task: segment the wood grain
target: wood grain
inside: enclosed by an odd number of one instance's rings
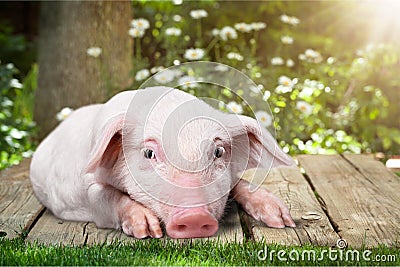
[[[400,234],[400,178],[392,173],[381,163],[367,155],[341,155],[305,155],[297,156],[308,180],[302,175],[298,167],[276,169],[269,173],[262,186],[276,194],[286,202],[297,225],[297,228],[272,229],[246,215],[243,218],[251,236],[256,240],[264,240],[268,242],[290,245],[303,245],[308,243],[333,246],[339,237],[346,239],[351,247],[372,247],[382,243],[391,246],[399,246]],[[94,223],[84,222],[69,222],[58,219],[42,206],[35,198],[29,180],[29,168],[30,160],[24,160],[21,164],[8,169],[0,173],[0,233],[7,233],[6,238],[13,238],[30,229],[26,240],[50,244],[77,245],[110,243],[115,241],[136,242],[135,238],[127,236],[119,230],[107,229],[98,229]],[[215,236],[208,239],[218,239],[224,242],[243,242],[243,234],[236,202],[231,202]],[[320,215],[321,219],[311,220],[302,219],[310,212]],[[258,170],[256,175],[266,177],[266,172]],[[190,242],[194,240],[187,239],[176,242]]]
[[[238,211],[238,207],[236,201],[231,201],[227,206],[225,215],[223,216],[222,220],[219,225],[219,229],[215,236],[208,238],[211,240],[219,240],[223,242],[243,242],[243,232]]]
[[[18,236],[29,229],[31,225],[44,208],[37,200],[33,193],[29,179],[29,166],[30,160],[24,160],[21,164],[8,169],[4,171],[0,174],[0,233],[8,238],[13,238]]]
[[[298,157],[300,164],[305,170],[317,192],[325,202],[327,210],[331,220],[335,222],[339,235],[347,241],[350,246],[355,247],[373,247],[380,244],[393,245],[399,240],[400,232],[400,210],[398,194],[399,190],[399,181],[395,182],[394,176],[389,177],[387,172],[373,162],[366,158],[362,158],[346,156],[354,165],[350,164],[346,159],[339,155],[321,156],[302,155]],[[388,187],[389,180],[394,182]],[[378,170],[370,171],[368,170],[378,168]],[[358,166],[358,171],[354,166]]]
[[[86,241],[87,237],[87,232],[86,228],[88,224],[87,222],[76,222],[64,221],[56,217],[47,209],[37,222],[29,233],[26,240],[30,242],[36,241],[40,243],[49,244],[76,245],[84,245]]]
[[[25,181],[29,180],[29,169],[31,160],[30,158],[26,158],[22,160],[20,164],[16,165],[13,166],[4,170],[0,173],[0,183],[4,183],[10,181],[14,182],[21,181]]]
[[[87,239],[86,244],[88,245],[99,244],[112,244],[110,243],[121,241],[126,243],[127,242],[133,242],[139,240],[135,238],[127,235],[122,232],[122,230],[110,229],[101,229],[96,226],[95,223],[91,222],[87,224]]]
[[[245,216],[246,222],[251,231],[253,238],[258,241],[263,239],[268,243],[274,243],[286,245],[301,245],[305,244],[326,245],[333,246],[339,237],[335,232],[314,194],[311,188],[299,170],[298,166],[293,167],[274,169],[270,172],[258,170],[256,174],[259,176],[264,175],[266,178],[262,186],[281,198],[287,205],[296,224],[296,228],[273,229],[268,227],[263,223],[256,221],[248,216]],[[305,215],[310,212],[320,215],[320,219],[312,220],[306,220],[301,218]],[[249,173],[248,176],[253,175]]]

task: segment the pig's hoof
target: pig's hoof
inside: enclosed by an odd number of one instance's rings
[[[294,227],[296,226],[290,214],[288,209],[284,203],[280,199],[270,192],[261,188],[252,194],[248,202],[244,204],[244,207],[247,213],[248,213],[257,220],[264,222],[268,226],[274,228],[284,228],[285,226]]]
[[[163,235],[161,227],[158,219],[151,210],[139,204],[132,201],[132,205],[127,205],[123,210],[121,221],[122,230],[126,234],[140,239],[145,238],[149,236],[155,238],[159,238]]]

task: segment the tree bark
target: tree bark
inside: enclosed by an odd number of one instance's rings
[[[59,1],[49,2],[45,1],[41,3],[39,26],[39,54],[38,58],[39,66],[38,88],[36,92],[34,118],[40,128],[39,138],[41,139],[45,136],[57,125],[56,114],[64,107],[69,107],[74,109],[87,104],[104,102],[107,98],[131,85],[132,55],[132,40],[128,34],[132,15],[130,1],[101,1],[97,2],[91,1]],[[91,47],[99,47],[103,50],[98,57],[88,56],[87,49]]]

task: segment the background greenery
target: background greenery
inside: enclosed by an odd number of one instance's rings
[[[145,68],[151,74],[164,67],[188,61],[184,56],[188,48],[201,48],[205,52],[201,59],[224,63],[242,71],[258,84],[260,92],[257,97],[261,98],[261,94],[268,96],[268,100],[264,102],[265,109],[256,111],[272,111],[278,139],[285,151],[292,154],[300,153],[383,152],[388,155],[400,153],[399,106],[400,68],[400,24],[390,17],[390,9],[384,10],[385,1],[378,6],[357,1],[314,1],[224,2],[212,1],[182,2],[178,1],[168,2],[134,1],[133,6],[135,19],[144,18],[149,22],[149,28],[144,30],[143,36],[134,38],[133,76],[138,78],[137,73]],[[32,110],[38,69],[35,63],[34,42],[28,42],[23,36],[13,34],[12,28],[3,23],[0,27],[0,125],[0,169],[18,162],[24,156],[29,156],[34,148],[34,138],[35,128],[32,119]],[[239,22],[264,22],[268,26],[264,29],[252,30],[247,33],[236,30],[237,38],[224,40],[220,35],[212,35],[213,29],[221,29],[226,26],[234,27]],[[212,90],[201,91],[188,88],[189,92],[221,98],[226,103],[233,101],[242,106],[244,114],[251,115],[250,108],[243,105],[240,97],[225,93],[216,95]],[[200,19],[194,19],[189,11],[201,9],[207,11],[207,16]],[[166,28],[177,27],[181,32],[179,36],[167,35]],[[281,91],[282,76],[287,77],[286,82],[290,81],[288,90]],[[282,20],[282,15],[297,18],[299,23]],[[139,87],[145,79],[135,79],[132,89]],[[241,57],[228,58],[228,53],[237,53]],[[379,8],[386,12],[379,15]]]
[[[37,67],[33,62],[35,58],[31,48],[32,44],[28,43],[24,36],[13,34],[11,27],[6,24],[0,26],[0,126],[0,170],[10,165],[19,163],[22,157],[28,157],[32,155],[34,147],[32,139],[36,131],[35,124],[32,119],[33,110],[34,90],[36,89],[37,75]]]

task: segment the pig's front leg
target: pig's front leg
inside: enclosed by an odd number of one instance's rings
[[[243,208],[247,213],[257,220],[264,222],[267,226],[275,228],[283,228],[286,226],[294,227],[296,226],[290,214],[288,209],[283,201],[267,190],[259,187],[256,191],[252,192],[249,191],[252,185],[248,182],[244,180],[240,180],[237,185],[233,189],[233,196],[236,200]]]
[[[89,200],[93,214],[93,219],[97,226],[101,228],[111,228],[122,229],[125,234],[139,238],[144,238],[148,236],[159,238],[162,237],[162,230],[157,216],[149,209],[137,202],[133,200],[127,195],[109,185],[93,184],[88,189]]]

